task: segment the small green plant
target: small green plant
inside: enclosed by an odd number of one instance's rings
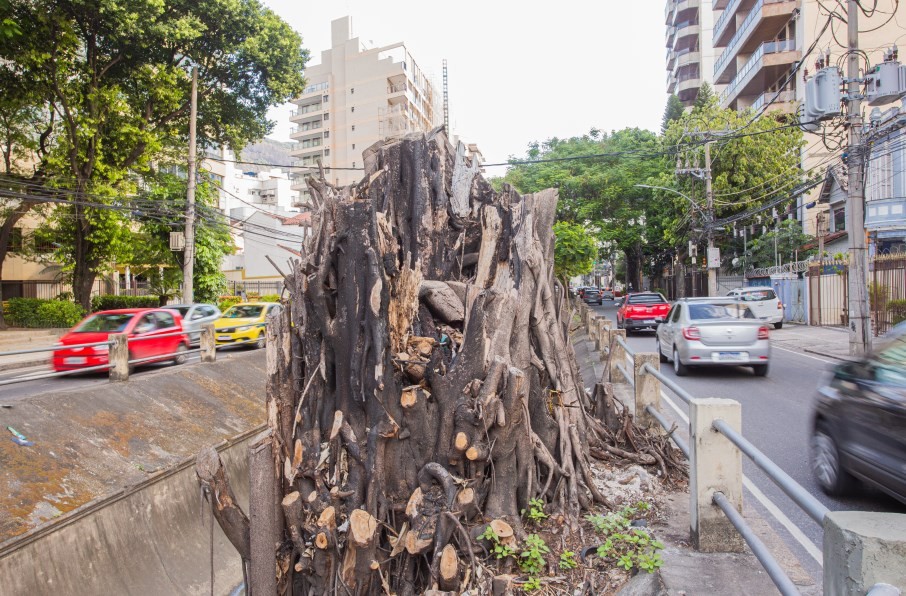
[[[527,581],[522,584],[523,591],[529,592],[537,590],[541,588],[541,580],[537,577],[530,577]]]
[[[536,575],[542,571],[546,566],[545,554],[550,553],[550,549],[546,544],[543,539],[536,534],[529,534],[525,540],[524,549],[520,554],[518,564],[523,571],[532,575]]]
[[[650,510],[650,503],[640,502],[632,506],[627,506],[620,510],[606,515],[592,515],[585,517],[605,539],[596,552],[599,557],[628,571],[634,568],[651,573],[662,566],[663,561],[658,551],[664,548],[663,543],[652,538],[645,528],[631,528],[632,515]]]
[[[562,552],[560,556],[559,563],[559,568],[565,570],[569,570],[574,569],[578,567],[578,563],[575,557],[575,552],[566,550]]]
[[[498,560],[507,558],[516,554],[516,550],[512,545],[501,544],[498,536],[490,524],[478,538],[484,540],[491,542],[492,546],[491,554]]]
[[[521,513],[531,521],[537,523],[549,517],[544,512],[544,502],[540,499],[534,498],[530,500],[528,509],[523,509]]]

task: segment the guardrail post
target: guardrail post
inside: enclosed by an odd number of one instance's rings
[[[609,358],[610,374],[611,382],[616,383],[619,379],[623,379],[622,374],[617,367],[625,364],[626,353],[622,345],[617,341],[617,337],[621,337],[624,341],[626,338],[626,331],[621,329],[610,329],[608,333],[608,342],[610,351]]]
[[[208,323],[203,326],[200,336],[200,358],[202,363],[210,363],[216,361],[216,345],[214,333],[215,332],[213,323]]]
[[[127,381],[129,377],[129,361],[128,338],[126,334],[111,334],[112,343],[109,348],[108,357],[108,361],[110,365],[109,372],[109,381]]]
[[[598,329],[596,340],[596,348],[598,351],[603,353],[609,339],[609,333],[612,323],[610,320],[604,317],[600,317],[597,321]]]
[[[659,359],[656,353],[636,353],[633,358],[634,370],[635,410],[635,420],[644,427],[652,430],[661,429],[659,424],[646,410],[646,406],[650,405],[658,411],[660,408],[660,394],[661,390],[660,381],[653,375],[645,371],[643,367],[647,364],[656,369],[659,367]]]
[[[741,432],[741,407],[739,402],[726,399],[707,398],[691,400],[689,407],[690,415],[690,464],[691,536],[694,547],[702,552],[743,552],[745,545],[743,539],[720,509],[711,501],[715,492],[721,492],[737,511],[742,512],[742,465],[740,449],[711,427],[715,419],[722,419],[732,428]]]
[[[894,513],[876,513],[856,511],[831,511],[824,517],[823,572],[825,594],[844,595],[866,594],[875,584],[884,583],[896,586],[906,586],[906,515]]]

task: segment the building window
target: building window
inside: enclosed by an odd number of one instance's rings
[[[353,107],[355,106],[351,107],[351,112],[354,112],[355,111],[355,107]]]
[[[355,125],[352,125],[351,128],[352,131],[355,131]]]
[[[354,94],[354,88],[351,88],[350,90],[350,94]]]
[[[328,121],[329,119],[329,113],[325,113],[323,119],[324,121]]]
[[[325,131],[323,135],[323,136],[325,139],[329,138],[329,131]]]
[[[322,99],[323,103],[327,103],[329,99],[329,97],[328,95],[324,95]]]
[[[352,168],[355,168],[356,166],[356,162],[352,162]]]
[[[8,251],[12,253],[18,253],[22,252],[23,246],[23,239],[22,228],[14,227],[10,232],[8,243]]]
[[[330,155],[330,151],[329,149],[325,149],[324,152],[324,156],[328,156]]]
[[[357,149],[356,148],[356,146],[353,142],[352,147],[353,150]]]

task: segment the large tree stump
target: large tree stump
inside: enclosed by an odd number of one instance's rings
[[[491,592],[491,576],[467,571],[475,557],[466,524],[493,521],[509,541],[523,534],[519,512],[534,498],[545,499],[549,512],[563,512],[568,524],[577,525],[581,508],[604,499],[590,482],[587,447],[590,440],[579,377],[567,335],[568,306],[553,273],[555,189],[522,197],[509,187],[496,193],[462,151],[454,151],[441,129],[370,147],[365,153],[366,173],[360,183],[340,189],[321,179],[308,178],[314,204],[311,233],[287,277],[288,307],[270,325],[268,420],[274,436],[274,456],[281,478],[283,527],[271,543],[293,551],[293,594],[372,594],[383,590],[405,595],[424,593],[436,582],[443,590],[458,591],[463,581],[482,594]]]

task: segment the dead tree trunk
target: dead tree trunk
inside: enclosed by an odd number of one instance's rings
[[[566,333],[562,289],[553,276],[553,225],[557,200],[555,189],[522,197],[509,187],[497,194],[460,150],[454,151],[441,130],[375,146],[366,151],[366,175],[359,184],[341,188],[309,178],[314,206],[312,233],[286,280],[291,296],[281,321],[270,321],[268,415],[282,491],[283,528],[271,542],[292,550],[292,593],[417,594],[429,589],[460,590],[465,582],[479,589],[480,581],[470,566],[474,556],[466,524],[497,519],[522,534],[519,511],[540,497],[575,526],[581,509],[605,500],[592,483],[587,447],[594,432],[585,415],[585,398]]]

